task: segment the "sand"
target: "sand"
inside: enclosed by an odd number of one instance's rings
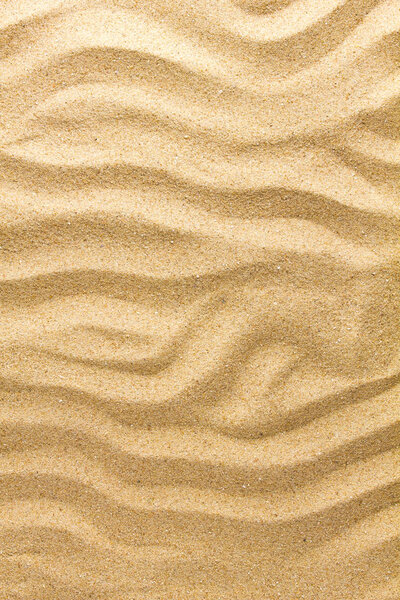
[[[3,0],[0,6],[0,555],[0,600],[400,600],[399,417],[400,366],[399,191],[400,151],[400,4],[398,0]]]

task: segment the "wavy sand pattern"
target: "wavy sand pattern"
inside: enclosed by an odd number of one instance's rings
[[[0,600],[301,600],[400,600],[399,418],[400,364],[399,340],[400,10],[400,0],[64,0],[4,0],[0,7],[0,394],[0,484]]]

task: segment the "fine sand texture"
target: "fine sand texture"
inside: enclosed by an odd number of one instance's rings
[[[400,0],[1,0],[0,17],[0,600],[400,600]]]

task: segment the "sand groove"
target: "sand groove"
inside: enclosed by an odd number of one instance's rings
[[[75,0],[6,0],[0,11],[0,600],[233,600],[399,600],[400,542],[400,359],[399,346],[400,4],[398,0]]]

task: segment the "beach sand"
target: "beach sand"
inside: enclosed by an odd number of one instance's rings
[[[399,192],[400,160],[400,2],[396,0],[3,0],[0,6],[0,486],[0,600],[400,600],[399,416],[400,366]]]

